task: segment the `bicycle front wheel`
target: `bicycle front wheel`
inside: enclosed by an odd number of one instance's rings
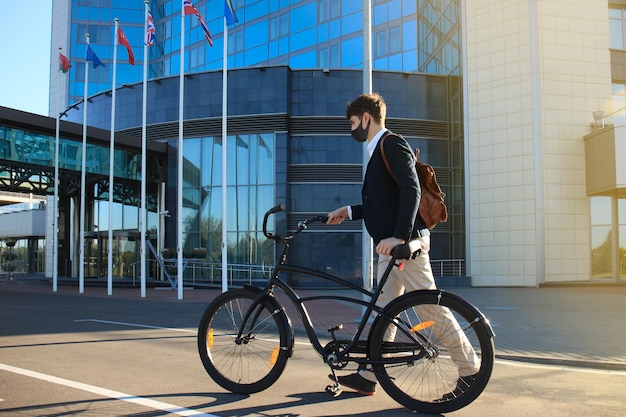
[[[245,318],[258,294],[258,290],[245,288],[230,290],[216,297],[206,309],[199,324],[198,335],[198,349],[203,364],[207,372],[218,385],[234,393],[249,394],[261,391],[272,385],[281,375],[292,352],[293,341],[290,330],[291,326],[288,318],[273,297],[266,297],[251,311],[248,320],[244,323]],[[243,325],[242,336],[238,336]]]
[[[373,369],[383,389],[395,400],[409,409],[434,414],[454,411],[466,406],[479,396],[487,384],[492,372],[494,360],[494,348],[491,329],[483,315],[474,307],[455,294],[436,291],[417,291],[406,294],[389,305],[377,319],[370,334],[370,357],[373,363]]]

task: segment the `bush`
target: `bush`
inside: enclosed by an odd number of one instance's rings
[[[202,259],[203,259],[207,256],[208,252],[206,248],[195,248],[191,250],[190,255],[191,258]]]
[[[177,256],[177,249],[172,247],[168,247],[170,248],[165,248],[161,250],[161,254],[163,258],[176,258]]]

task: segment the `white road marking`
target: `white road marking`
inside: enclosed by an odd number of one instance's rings
[[[0,369],[6,371],[41,380],[81,390],[105,397],[111,398],[132,403],[172,414],[183,416],[194,416],[217,417],[211,414],[207,414],[175,405],[159,401],[144,398],[79,382],[20,368],[0,363]]]
[[[181,332],[194,333],[198,331],[185,329],[164,327],[159,326],[147,325],[135,323],[121,322],[105,320],[95,319],[78,319],[73,322],[95,322],[111,324],[134,327],[155,329]],[[295,344],[297,345],[312,346],[309,342],[300,342],[296,341]]]
[[[147,325],[134,323],[111,321],[107,320],[93,319],[81,319],[73,321],[77,322],[96,322],[103,323],[120,325],[125,326],[146,328],[164,330],[183,332],[192,333],[198,333],[194,330],[190,330],[186,329],[163,327],[159,326]]]

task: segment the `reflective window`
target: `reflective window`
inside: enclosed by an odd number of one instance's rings
[[[276,17],[271,17],[269,23],[269,35],[270,39],[276,39],[279,35],[279,19]]]
[[[289,18],[287,14],[281,14],[279,20],[280,24],[279,29],[280,36],[284,36],[288,35],[290,29],[289,26]]]
[[[613,273],[612,269],[613,263],[613,248],[612,211],[611,207],[612,201],[611,197],[600,196],[590,198],[591,206],[591,240],[592,246],[591,250],[592,258],[592,278],[613,278]]]
[[[11,274],[40,273],[45,272],[45,266],[46,256],[45,247],[46,243],[45,239],[37,239],[30,238],[26,239],[4,239],[0,241],[0,273],[10,278]]]
[[[624,50],[624,39],[625,33],[624,29],[625,21],[625,12],[623,8],[619,7],[609,7],[609,18],[610,40],[610,48],[615,49]]]
[[[611,115],[605,119],[605,123],[611,123],[615,125],[624,125],[626,121],[626,83],[622,82],[615,82],[615,80],[612,84],[612,108]]]
[[[303,30],[310,29],[315,27],[317,23],[317,11],[315,2],[312,2],[292,9],[289,16],[290,22],[290,32],[293,34],[297,33]]]
[[[362,36],[360,36],[355,38],[346,40],[342,44],[342,50],[341,55],[342,63],[342,67],[350,68],[355,67],[362,67],[363,58],[363,50],[362,46],[363,40]]]
[[[316,28],[312,28],[305,30],[291,36],[291,47],[292,51],[294,51],[314,46],[317,42],[316,41],[316,35],[317,31]],[[308,64],[311,65],[311,60],[309,60]]]
[[[263,17],[267,16],[269,12],[269,2],[265,1],[257,1],[255,2],[246,2],[245,8],[242,9],[243,15],[240,17],[241,13],[237,13],[240,21],[246,20],[247,21],[251,21]],[[236,1],[232,1],[234,7],[236,8],[237,4]]]
[[[260,239],[263,215],[274,203],[274,134],[244,134],[228,136],[227,149],[227,202],[229,209],[227,221],[229,262],[252,264],[259,263],[265,238]],[[208,250],[210,259],[217,261],[221,259],[222,180],[222,138],[205,137],[203,138],[185,139],[184,148],[185,161],[184,178],[184,221],[186,226],[184,250],[188,251],[196,247],[203,247]]]
[[[258,23],[247,26],[245,30],[245,49],[249,49],[263,44],[267,44],[268,40],[268,21],[263,21]]]
[[[331,136],[293,136],[290,141],[290,163],[295,164],[331,164],[335,163],[352,164],[362,164],[362,149],[361,145],[348,136],[339,137]],[[346,121],[346,131],[349,131],[349,126]]]
[[[401,44],[402,36],[401,27],[394,27],[389,29],[389,51],[391,54],[400,52],[402,49],[402,42]]]
[[[329,12],[329,0],[320,0],[318,1],[319,13],[319,19],[318,17],[319,22],[325,22],[329,20],[330,19]]]
[[[343,36],[357,32],[362,35],[363,21],[363,12],[359,11],[358,13],[354,13],[346,15],[345,14],[341,20],[341,31]]]
[[[378,57],[385,55],[388,53],[387,42],[387,31],[381,31],[376,33],[375,38],[375,56]]]
[[[626,198],[619,198],[617,201],[617,219],[619,238],[618,237],[619,247],[619,274],[620,278],[626,278]]]

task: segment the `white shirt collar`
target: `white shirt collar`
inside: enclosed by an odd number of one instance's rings
[[[387,129],[383,128],[378,132],[368,144],[367,146],[367,150],[369,154],[370,158],[372,156],[380,139],[385,132],[387,132]]]

